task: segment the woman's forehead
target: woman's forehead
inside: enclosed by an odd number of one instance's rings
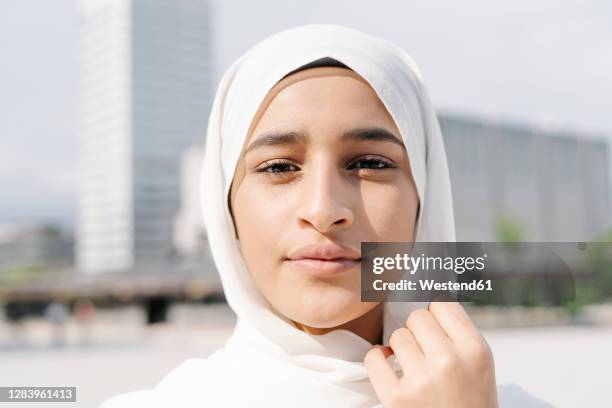
[[[348,101],[347,105],[355,106],[364,101],[363,96],[366,94],[377,101],[381,112],[392,122],[384,105],[379,99],[376,93],[365,79],[351,69],[339,67],[315,67],[297,72],[280,80],[268,93],[262,102],[251,123],[247,137],[247,141],[254,137],[253,133],[260,124],[264,115],[269,119],[271,110],[278,113],[280,108],[281,114],[291,111],[295,117],[307,108],[296,108],[294,101],[301,101],[305,99],[304,95],[308,93],[308,85],[307,80],[316,79],[332,80],[334,82],[326,81],[325,87],[319,87],[314,89],[330,91],[328,85],[332,84],[332,93],[326,95],[333,98],[338,96],[338,89],[347,90],[344,102]],[[288,96],[292,99],[291,104],[278,104],[281,92],[284,102]],[[372,106],[370,99],[367,105],[367,110],[373,112]],[[267,123],[277,124],[275,120],[266,120]],[[319,108],[318,100],[316,104],[310,103],[308,104]],[[291,92],[287,92],[289,87],[292,87]],[[323,103],[329,101],[322,99]],[[275,102],[273,109],[270,107]],[[349,86],[352,91],[348,91]]]

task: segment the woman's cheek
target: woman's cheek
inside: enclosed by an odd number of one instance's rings
[[[279,222],[279,216],[285,211],[286,203],[282,196],[269,187],[259,186],[253,181],[247,180],[244,184],[240,199],[241,205],[241,218],[242,224],[257,236],[259,234],[264,234],[269,230],[277,228],[283,224]]]
[[[255,190],[246,180],[237,192],[236,199],[237,205],[235,209],[235,214],[241,246],[241,251],[249,268],[254,271],[265,270],[275,261],[274,256],[283,254],[276,254],[274,250],[282,226],[287,224],[279,221],[279,202],[268,194],[262,194],[260,189]]]
[[[368,191],[362,195],[364,198],[364,203],[363,207],[367,218],[375,231],[376,238],[380,240],[393,241],[401,241],[409,239],[409,233],[413,227],[414,213],[413,203],[406,200],[406,193],[401,194],[401,190],[394,186],[378,186],[378,188]]]

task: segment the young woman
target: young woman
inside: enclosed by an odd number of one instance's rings
[[[265,39],[234,62],[225,73],[218,88],[209,121],[202,180],[201,199],[211,249],[230,306],[238,316],[237,325],[225,345],[207,358],[191,358],[166,376],[156,388],[119,395],[105,402],[103,408],[167,406],[178,407],[449,407],[490,408],[504,406],[504,392],[497,393],[492,352],[459,303],[360,302],[360,242],[455,241],[455,235],[450,184],[445,152],[438,123],[416,65],[403,50],[385,41],[345,27],[333,25],[306,25],[284,31]],[[512,394],[513,406],[530,407],[535,400]]]

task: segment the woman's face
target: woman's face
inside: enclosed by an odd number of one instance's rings
[[[360,302],[360,266],[358,262],[336,274],[323,276],[308,272],[286,258],[296,249],[311,244],[336,244],[351,248],[359,254],[361,241],[413,241],[419,201],[409,164],[409,159],[398,130],[390,115],[369,84],[351,70],[334,67],[318,67],[297,72],[282,80],[270,91],[252,122],[231,188],[230,203],[243,257],[258,288],[275,309],[293,321],[314,328],[333,328],[360,317],[377,306],[377,302]],[[253,143],[265,139],[269,142],[255,145],[245,152]]]

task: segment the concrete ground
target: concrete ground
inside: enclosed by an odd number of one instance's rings
[[[189,357],[210,355],[229,335],[236,317],[225,305],[201,307],[177,306],[170,310],[171,323],[147,327],[142,324],[144,317],[139,309],[123,309],[119,311],[99,311],[93,324],[88,331],[71,322],[64,328],[63,347],[46,321],[31,319],[18,331],[0,322],[0,386],[77,386],[77,403],[54,403],[53,407],[97,407],[102,401],[115,394],[153,386],[168,372]],[[534,396],[549,402],[557,407],[608,406],[610,402],[608,391],[612,384],[612,327],[576,326],[557,326],[551,327],[500,329],[484,329],[483,334],[494,351],[498,384],[515,383]],[[0,403],[2,407],[24,408],[24,403]]]

